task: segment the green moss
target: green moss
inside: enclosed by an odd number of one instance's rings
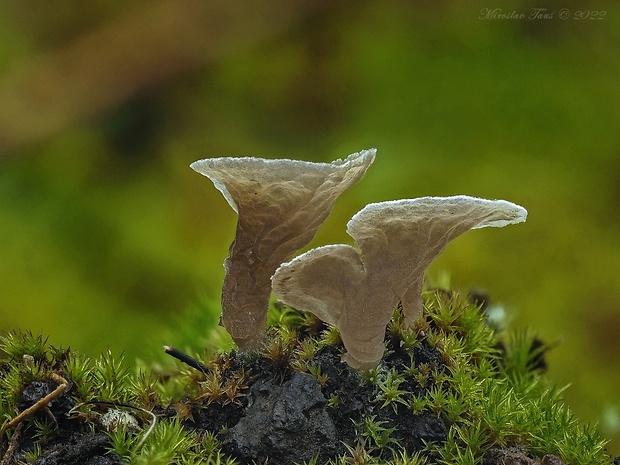
[[[272,377],[282,383],[298,370],[314,376],[325,398],[326,409],[337,425],[346,429],[341,434],[343,445],[339,456],[320,460],[318,455],[309,463],[410,465],[433,464],[478,464],[490,449],[519,446],[538,457],[552,453],[568,464],[611,464],[604,442],[592,426],[580,424],[561,399],[562,389],[549,384],[543,374],[546,347],[525,331],[495,333],[478,306],[454,292],[429,291],[424,294],[426,317],[414,330],[404,327],[401,311],[397,308],[386,333],[386,354],[380,366],[364,373],[353,372],[337,358],[344,351],[337,330],[295,310],[278,305],[271,308],[269,338],[260,352],[243,354],[234,350],[212,351],[198,358],[209,368],[205,374],[170,360],[165,365],[128,371],[121,357],[107,352],[93,361],[75,351],[50,348],[43,337],[20,332],[6,334],[0,338],[0,348],[5,355],[0,367],[0,417],[4,427],[0,452],[5,455],[18,426],[5,427],[24,406],[23,392],[35,382],[46,383],[53,389],[52,372],[69,379],[72,387],[49,404],[49,415],[38,411],[24,419],[18,443],[25,463],[45,454],[49,446],[65,435],[108,434],[108,449],[129,464],[235,464],[235,459],[223,452],[222,441],[243,414],[249,389],[256,380]],[[102,425],[101,416],[112,407],[95,403],[75,409],[78,402],[105,401],[143,408],[155,412],[159,420],[148,437],[143,437],[150,421],[135,414],[140,430],[120,426],[110,431]],[[412,441],[404,424],[419,417],[439,419],[448,429],[444,440]],[[364,403],[363,414],[346,412],[353,396]]]

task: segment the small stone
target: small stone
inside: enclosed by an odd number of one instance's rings
[[[285,465],[307,461],[321,451],[336,447],[336,431],[332,420],[325,409],[327,403],[315,378],[307,373],[295,373],[287,382],[280,386],[274,379],[259,381],[253,385],[248,394],[248,404],[245,415],[230,431],[230,436],[225,445],[238,458],[261,462],[267,457],[275,463]]]
[[[100,421],[109,433],[115,431],[120,427],[124,428],[129,431],[138,431],[140,428],[135,417],[134,417],[125,411],[117,409],[111,408],[104,413],[101,417]]]

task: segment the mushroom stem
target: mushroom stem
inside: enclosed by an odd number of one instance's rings
[[[421,295],[424,282],[423,273],[409,286],[401,298],[401,303],[406,326],[413,327],[423,316],[423,301]]]

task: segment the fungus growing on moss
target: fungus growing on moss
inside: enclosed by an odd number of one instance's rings
[[[337,160],[331,163],[318,163],[281,159],[274,160],[246,157],[238,158],[216,158],[200,160],[191,164],[191,168],[209,178],[238,215],[236,235],[224,264],[226,272],[222,293],[222,322],[240,348],[245,349],[258,348],[265,335],[266,317],[271,289],[271,278],[277,267],[310,241],[331,211],[338,196],[361,178],[374,159],[376,150],[372,149],[352,154],[343,160]]]
[[[397,304],[401,301],[407,325],[412,326],[422,315],[421,289],[426,268],[451,240],[470,229],[504,226],[525,221],[527,213],[524,208],[503,200],[488,200],[465,196],[448,197],[426,197],[369,204],[355,215],[347,224],[347,231],[362,252],[349,245],[339,244],[315,248],[282,265],[273,276],[273,290],[277,297],[287,304],[297,309],[312,312],[322,320],[339,328],[347,353],[343,358],[353,367],[359,369],[372,368],[378,364],[383,354],[385,329]]]

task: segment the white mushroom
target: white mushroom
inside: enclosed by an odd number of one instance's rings
[[[337,160],[331,163],[317,163],[284,159],[234,158],[216,158],[200,160],[191,164],[191,168],[208,177],[221,192],[238,216],[236,235],[224,264],[226,272],[222,293],[222,322],[240,348],[251,349],[259,347],[265,335],[266,316],[271,288],[271,277],[279,265],[312,240],[319,228],[331,211],[338,196],[362,177],[375,158],[376,149],[371,149],[352,154],[343,160]]]
[[[426,268],[451,240],[470,229],[489,227],[500,227],[525,221],[527,213],[524,208],[503,200],[494,201],[464,196],[449,197],[427,197],[368,204],[348,222],[347,231],[361,250],[342,244],[315,248],[284,264],[277,270],[273,278],[273,290],[277,297],[292,307],[313,313],[323,320],[339,328],[347,353],[344,358],[352,367],[360,369],[370,368],[378,364],[383,355],[385,329],[398,302],[402,302],[406,323],[411,327],[422,315],[421,289]]]

